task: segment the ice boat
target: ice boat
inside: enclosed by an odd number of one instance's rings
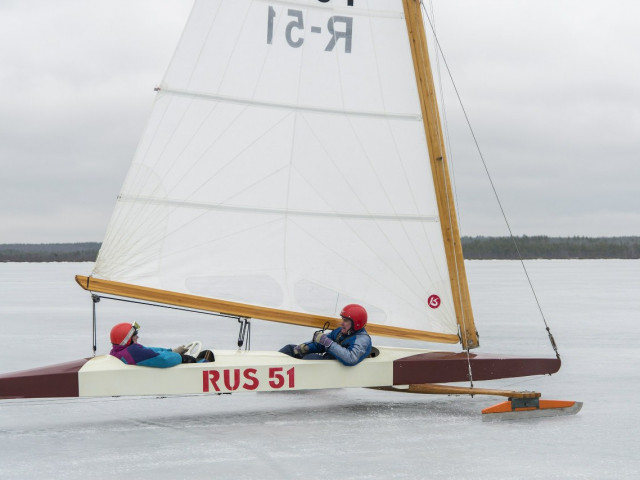
[[[433,384],[556,373],[561,366],[558,358],[518,358],[471,352],[480,345],[471,305],[420,0],[197,0],[157,94],[148,125],[133,159],[91,276],[75,278],[80,285],[97,297],[107,295],[209,311],[243,319],[257,319],[319,328],[337,326],[339,310],[347,303],[360,303],[369,311],[369,334],[460,345],[462,352],[377,347],[377,355],[352,368],[330,361],[300,361],[275,352],[218,351],[213,364],[182,365],[165,370],[124,365],[113,357],[102,356],[0,377],[0,398],[70,396],[147,395],[351,387],[389,388],[407,392],[452,393],[458,390]],[[506,392],[512,398],[531,398],[530,394]],[[463,393],[482,393],[472,387]]]

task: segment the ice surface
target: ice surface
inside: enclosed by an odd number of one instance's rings
[[[559,345],[564,367],[555,376],[484,383],[478,385],[542,391],[543,398],[585,401],[578,416],[483,424],[480,409],[503,400],[495,397],[449,397],[412,395],[361,389],[187,397],[26,400],[0,401],[0,479],[109,479],[127,474],[156,479],[243,478],[349,478],[565,479],[640,478],[640,416],[637,409],[639,388],[640,261],[532,261],[527,264],[545,315]],[[0,373],[72,360],[91,355],[91,300],[76,284],[72,275],[89,273],[91,264],[0,264]],[[482,352],[553,356],[542,322],[518,264],[506,261],[471,261],[467,265]],[[98,304],[98,353],[108,352],[108,330],[114,322],[136,319],[142,325],[141,344],[169,347],[197,339],[214,348],[233,348],[237,335],[236,321],[104,300]],[[255,321],[253,325],[252,349],[270,349],[309,338],[311,329]],[[433,347],[427,344],[375,339],[373,343]]]

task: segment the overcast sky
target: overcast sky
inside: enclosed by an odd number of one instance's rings
[[[640,236],[640,1],[458,0],[433,0],[438,36],[515,234]],[[0,9],[0,243],[27,242],[101,241],[117,196],[152,105],[153,87],[160,82],[189,12],[192,0],[1,0]],[[449,86],[445,88],[445,103],[463,235],[504,235],[506,231],[476,151]]]

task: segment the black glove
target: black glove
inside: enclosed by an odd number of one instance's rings
[[[182,359],[182,362],[180,363],[197,363],[197,359],[192,356],[184,354],[180,354]]]

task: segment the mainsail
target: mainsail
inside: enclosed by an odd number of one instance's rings
[[[143,298],[147,291],[160,296],[202,300],[196,308],[207,308],[205,299],[217,299],[213,309],[243,316],[249,307],[254,317],[316,326],[324,317],[336,318],[343,304],[360,303],[370,312],[370,333],[454,343],[459,341],[459,324],[464,345],[475,346],[476,340],[453,207],[439,131],[435,99],[429,99],[427,80],[420,74],[427,55],[418,0],[197,0],[171,63],[158,90],[151,117],[121,191],[91,278],[108,285],[133,284]]]

